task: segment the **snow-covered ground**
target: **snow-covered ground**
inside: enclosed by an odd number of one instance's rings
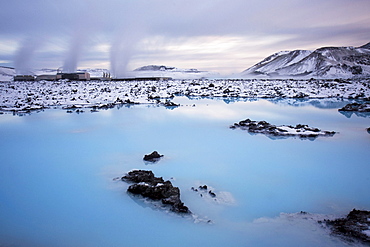
[[[71,81],[52,81],[18,82],[6,81],[0,83],[0,112],[37,110],[52,107],[77,108],[92,107],[96,108],[103,107],[108,108],[117,104],[132,103],[156,104],[176,96],[215,97],[260,98],[327,98],[370,99],[370,79],[352,80],[240,80],[222,79],[224,80],[185,80],[151,81]]]
[[[0,82],[3,81],[9,81],[13,80],[13,76],[15,75],[15,71],[14,68],[0,66]]]

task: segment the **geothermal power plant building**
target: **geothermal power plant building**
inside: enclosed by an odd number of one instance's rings
[[[90,79],[90,74],[86,72],[78,72],[74,73],[57,73],[56,78],[57,76],[57,80],[62,79],[74,80],[81,81],[89,81]]]
[[[90,79],[90,74],[87,72],[78,72],[74,73],[58,73],[55,75],[40,75],[36,76],[32,75],[17,75],[13,77],[14,81],[32,81],[39,80],[37,81],[43,80],[50,81],[54,81],[62,79],[65,79],[73,81],[89,81]]]

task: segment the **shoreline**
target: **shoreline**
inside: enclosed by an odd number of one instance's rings
[[[0,113],[27,113],[51,108],[72,109],[90,109],[94,111],[101,109],[107,109],[122,105],[147,104],[162,105],[166,107],[179,107],[170,100],[177,96],[214,98],[257,99],[328,99],[370,101],[370,79],[363,79],[339,80],[317,79],[302,80],[290,79],[283,80],[249,79],[210,79],[155,81],[55,81],[42,81],[0,82]]]

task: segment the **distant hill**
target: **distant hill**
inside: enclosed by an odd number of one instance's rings
[[[174,79],[193,79],[208,78],[217,77],[221,76],[218,73],[205,71],[200,71],[196,69],[185,69],[168,66],[162,65],[149,65],[141,67],[140,67],[128,73],[128,76],[137,77],[170,77]]]
[[[148,65],[136,69],[133,71],[159,71],[174,72],[191,73],[200,73],[205,71],[200,71],[196,69],[181,69],[174,67],[170,67],[162,65]]]
[[[314,51],[303,50],[285,51],[276,53],[266,58],[260,62],[242,72],[241,75],[244,77],[254,77],[259,76],[274,77],[278,78],[283,77],[309,77],[332,78],[337,78],[366,77],[370,76],[370,43],[367,44],[360,47],[325,47],[317,49]]]
[[[15,75],[15,69],[10,67],[8,67],[0,66],[0,81],[8,81],[12,80],[14,75]]]

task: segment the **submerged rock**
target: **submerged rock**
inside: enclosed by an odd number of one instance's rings
[[[319,136],[332,136],[337,132],[331,131],[321,131],[320,129],[301,124],[295,125],[297,126],[285,125],[279,126],[273,125],[265,121],[253,121],[249,119],[240,121],[239,123],[233,123],[235,124],[229,127],[232,129],[239,128],[247,131],[251,133],[260,133],[271,136],[278,137],[283,137],[296,136],[303,139],[308,138],[314,139]]]
[[[133,170],[126,175],[122,177],[122,181],[131,182],[135,184],[130,185],[127,191],[133,194],[137,194],[149,199],[158,201],[159,200],[165,205],[169,205],[172,212],[181,213],[187,214],[191,213],[187,206],[180,200],[180,191],[178,187],[174,187],[170,181],[164,181],[162,177],[155,177],[152,171],[140,170]]]
[[[341,218],[333,220],[325,220],[326,225],[328,225],[331,229],[333,234],[343,237],[345,240],[353,242],[357,240],[370,245],[370,211],[365,211],[353,209],[347,216],[346,218]]]
[[[157,151],[153,151],[151,154],[145,155],[144,156],[143,160],[151,162],[155,162],[159,160],[160,158],[164,156],[164,155],[159,154]]]

